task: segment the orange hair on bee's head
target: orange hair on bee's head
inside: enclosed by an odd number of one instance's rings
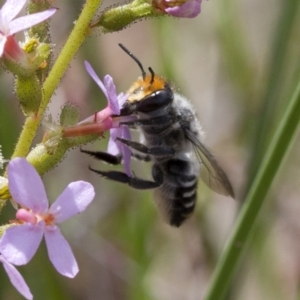
[[[163,90],[167,84],[166,80],[162,77],[157,75],[151,75],[153,74],[145,76],[145,78],[139,77],[131,86],[127,92],[129,95],[127,101],[132,102],[140,101],[141,100],[148,95],[152,94],[154,92],[159,90]]]

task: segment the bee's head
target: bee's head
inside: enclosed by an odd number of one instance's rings
[[[137,63],[139,67],[142,72],[142,77],[139,77],[131,86],[127,92],[129,95],[124,107],[123,114],[129,114],[133,112],[132,110],[136,112],[141,112],[145,113],[154,111],[162,108],[172,103],[173,99],[173,92],[170,86],[164,78],[155,74],[151,67],[147,68],[151,74],[147,75],[140,61],[126,48],[121,44],[118,45]],[[130,109],[129,110],[129,106],[134,106],[134,109]]]

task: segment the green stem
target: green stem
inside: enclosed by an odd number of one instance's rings
[[[248,242],[258,215],[265,201],[265,197],[278,170],[292,142],[299,124],[300,116],[300,81],[285,111],[282,119],[265,154],[264,158],[246,198],[230,237],[213,275],[212,281],[207,294],[204,300],[222,300],[230,284],[236,268],[246,246],[246,242]]]
[[[33,138],[34,138],[38,125],[34,117],[27,117],[18,141],[11,159],[15,158],[16,157],[25,157],[27,154],[31,146]]]
[[[54,65],[44,83],[42,88],[43,94],[40,107],[36,116],[27,118],[23,127],[21,134],[14,151],[12,158],[19,156],[25,157],[30,149],[33,139],[34,138],[48,104],[53,94],[65,72],[70,62],[71,61],[89,33],[89,25],[102,0],[87,0],[81,14],[74,27],[68,39]]]

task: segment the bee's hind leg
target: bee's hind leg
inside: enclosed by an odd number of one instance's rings
[[[121,155],[116,156],[108,153],[107,152],[97,151],[93,151],[80,149],[81,152],[84,153],[85,153],[99,160],[101,160],[112,165],[117,165],[121,163],[122,159]]]
[[[137,177],[131,177],[126,174],[126,173],[118,171],[102,171],[94,169],[90,167],[89,168],[90,170],[108,179],[118,182],[126,184],[136,189],[141,189],[141,190],[157,188],[158,187],[162,184],[162,180],[152,181],[141,179]]]

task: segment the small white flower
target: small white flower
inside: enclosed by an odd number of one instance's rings
[[[0,58],[3,55],[6,43],[9,37],[13,36],[14,34],[23,30],[31,27],[39,23],[44,21],[50,17],[55,13],[57,9],[51,8],[42,12],[32,14],[17,18],[15,18],[21,10],[27,1],[28,0],[7,0],[4,4],[0,10]]]

